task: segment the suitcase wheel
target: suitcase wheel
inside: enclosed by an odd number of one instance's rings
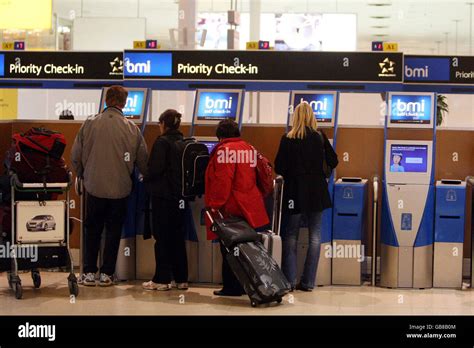
[[[34,286],[36,289],[40,288],[41,284],[41,277],[40,272],[36,270],[32,270],[31,274]]]
[[[76,279],[70,279],[72,280],[68,280],[68,284],[70,295],[73,295],[77,297],[79,293],[79,288]]]
[[[257,302],[253,301],[251,301],[251,305],[254,309],[255,308],[258,306]]]
[[[19,281],[13,281],[12,284],[12,288],[15,294],[15,298],[17,299],[21,299],[22,297],[23,292],[21,282]]]

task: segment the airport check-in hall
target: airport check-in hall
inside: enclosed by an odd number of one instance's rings
[[[456,42],[442,34],[431,50],[422,35],[414,46],[406,29],[380,36],[370,36],[367,23],[380,10],[399,13],[399,26],[410,13],[398,0],[369,3],[341,1],[337,10],[320,1],[296,1],[291,12],[265,0],[218,2],[200,1],[137,1],[136,16],[126,17],[131,8],[118,3],[118,16],[104,16],[111,1],[99,1],[101,6],[79,1],[47,1],[35,2],[38,15],[52,13],[51,20],[33,24],[46,29],[33,32],[26,22],[17,30],[5,14],[18,15],[19,1],[0,3],[0,42],[0,162],[0,316],[253,315],[358,315],[362,316],[473,315],[474,109],[474,55],[464,43],[463,20],[456,21]],[[371,25],[381,31],[398,23],[388,17],[386,25]],[[171,14],[192,13],[178,17],[174,24]],[[339,31],[353,34],[338,39]],[[225,18],[225,36],[219,25]],[[162,7],[163,14],[152,13]]]

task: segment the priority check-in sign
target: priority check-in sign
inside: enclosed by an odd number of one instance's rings
[[[24,52],[26,51],[16,52],[4,51],[0,53],[0,79],[23,80],[21,79],[54,80],[123,80],[123,52]]]
[[[367,82],[386,83],[402,82],[403,76],[403,54],[388,52],[291,52],[258,50],[234,51],[198,50],[188,51],[184,50],[164,51],[126,50],[124,54],[125,69],[123,79],[175,80],[199,80],[220,81],[224,80],[243,81],[312,81]]]

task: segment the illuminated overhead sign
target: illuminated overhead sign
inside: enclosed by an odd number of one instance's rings
[[[451,57],[445,56],[405,56],[404,79],[406,83],[425,83],[474,84],[474,57],[464,56]]]
[[[124,58],[124,77],[168,77],[172,76],[172,53],[134,52],[128,52]]]
[[[0,78],[9,79],[46,79],[69,80],[119,80],[123,79],[123,56],[122,52],[8,52],[6,51],[0,54]]]
[[[261,81],[329,81],[352,82],[402,82],[403,74],[403,55],[399,53],[326,52],[288,52],[259,50],[233,51],[162,51],[156,52],[131,50],[124,53],[125,70],[125,79],[206,80],[238,80]]]

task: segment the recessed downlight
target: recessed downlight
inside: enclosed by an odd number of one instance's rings
[[[388,16],[370,16],[370,18],[375,19],[388,19],[392,17]]]
[[[392,6],[392,4],[390,3],[369,3],[368,6],[379,7],[385,7]]]

